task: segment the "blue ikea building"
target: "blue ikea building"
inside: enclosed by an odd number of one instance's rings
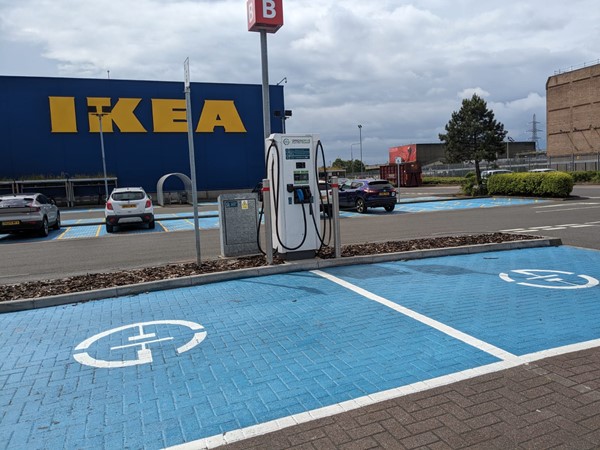
[[[101,177],[103,172],[99,128],[98,112],[105,112],[102,123],[107,174],[117,178],[118,186],[141,186],[153,193],[161,176],[175,172],[189,175],[190,171],[184,86],[183,82],[136,81],[129,80],[53,78],[0,76],[0,181],[35,178]],[[198,191],[222,191],[252,188],[264,175],[264,138],[262,108],[262,87],[258,85],[203,83],[191,83],[191,103]],[[270,86],[271,116],[284,109],[283,86]],[[272,132],[281,132],[281,121],[272,120]]]

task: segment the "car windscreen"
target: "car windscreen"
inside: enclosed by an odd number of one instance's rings
[[[35,200],[32,198],[0,198],[0,207],[5,207],[3,208],[12,207],[27,207],[31,205],[31,203]]]
[[[385,181],[372,181],[368,183],[369,189],[378,190],[386,190],[393,189],[392,185],[389,182]]]
[[[118,201],[125,201],[142,200],[144,197],[144,193],[139,191],[130,191],[128,192],[123,192],[113,193],[112,196],[113,200]]]

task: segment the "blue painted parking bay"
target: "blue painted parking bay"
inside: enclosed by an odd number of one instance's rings
[[[595,340],[600,346],[600,252],[566,247],[496,252],[337,268],[240,280],[36,310],[0,315],[0,440],[8,448],[162,448],[192,442],[199,444],[263,426],[265,430],[288,425],[346,404],[386,398],[382,394],[395,389],[415,389],[439,379],[456,380],[464,371],[489,369],[507,360],[516,365],[535,353]]]

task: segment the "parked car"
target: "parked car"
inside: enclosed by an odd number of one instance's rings
[[[394,210],[396,203],[396,192],[394,187],[387,180],[375,179],[377,180],[361,179],[348,180],[339,188],[339,200],[340,208],[356,208],[357,212],[362,213],[366,213],[368,208],[373,207],[383,207],[386,211],[390,212]]]
[[[485,170],[481,172],[481,176],[484,181],[486,179],[493,175],[502,174],[506,174],[513,173],[513,171],[504,169],[494,169],[492,170]]]
[[[552,172],[556,172],[556,170],[555,169],[547,168],[540,168],[536,169],[532,169],[527,172],[534,173],[543,173]]]
[[[151,200],[142,187],[126,187],[122,188],[115,188],[111,193],[105,207],[106,232],[111,233],[114,231],[114,227],[126,224],[148,224],[149,229],[155,229],[154,210],[153,205]]]
[[[48,236],[50,228],[58,230],[61,226],[60,212],[54,201],[49,199],[44,195],[40,193],[32,193],[30,194],[21,194],[0,196],[0,234],[12,234],[29,231],[35,232],[41,236]]]
[[[324,180],[319,180],[318,185],[320,195],[320,199],[319,203],[320,207],[320,211],[324,212],[327,215],[331,217],[333,209],[332,198],[332,189],[330,183]]]

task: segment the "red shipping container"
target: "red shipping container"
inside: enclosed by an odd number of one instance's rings
[[[392,164],[380,166],[380,178],[389,181],[396,186],[407,187],[417,187],[422,185],[422,173],[420,164],[416,162],[410,163]],[[397,183],[398,171],[400,176],[400,184]]]

